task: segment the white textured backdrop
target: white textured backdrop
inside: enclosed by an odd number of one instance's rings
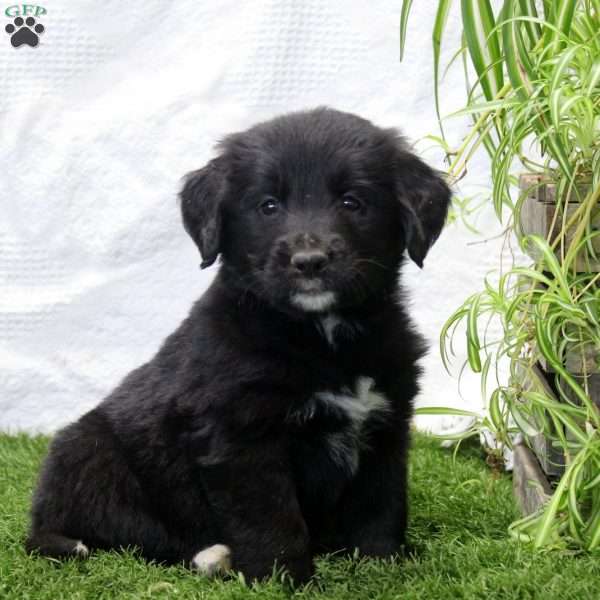
[[[214,275],[214,268],[200,273],[198,253],[180,225],[176,197],[182,175],[205,164],[220,136],[282,112],[324,104],[363,115],[383,126],[399,126],[412,141],[437,130],[432,97],[431,32],[434,2],[415,2],[405,63],[398,62],[398,28],[400,1],[322,0],[190,1],[99,2],[43,2],[48,13],[38,19],[45,27],[39,47],[12,47],[3,26],[11,20],[3,14],[0,53],[0,430],[52,431],[97,404],[129,370],[152,357],[164,337],[175,328]],[[483,276],[497,263],[500,241],[468,245],[476,239],[461,226],[451,225],[444,231],[421,271],[412,265],[404,271],[416,321],[432,343],[419,404],[480,407],[478,378],[465,376],[459,397],[457,380],[444,373],[437,349],[437,335],[444,320],[467,295],[478,289]],[[461,105],[464,87],[459,72],[447,78],[443,97],[447,112]],[[467,194],[487,182],[487,169],[471,165]],[[486,210],[478,222],[488,238],[500,231],[494,217]],[[457,15],[450,16],[448,53],[456,47],[459,31]],[[459,140],[466,123],[460,119],[447,124],[452,139]],[[444,427],[444,422],[422,419],[420,426]],[[442,167],[437,155],[424,153],[435,166]]]

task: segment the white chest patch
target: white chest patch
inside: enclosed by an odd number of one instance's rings
[[[373,390],[374,379],[360,375],[356,380],[354,393],[350,390],[338,392],[319,392],[315,394],[314,402],[323,403],[327,406],[340,411],[349,420],[349,426],[338,432],[328,434],[327,443],[331,456],[335,462],[349,471],[352,475],[357,471],[359,464],[359,452],[362,445],[364,445],[363,434],[364,425],[368,418],[375,414],[383,415],[392,409],[388,399],[381,394]]]
[[[338,408],[343,411],[354,425],[360,428],[371,412],[384,410],[389,410],[389,401],[383,395],[372,390],[375,382],[371,377],[360,376],[356,379],[354,393],[350,390],[344,390],[340,393],[326,392],[318,392],[314,395],[317,400]]]
[[[334,331],[337,326],[341,323],[341,319],[334,314],[328,314],[320,319],[320,323],[322,330],[323,334],[327,340],[330,345],[335,345],[334,338]]]
[[[349,322],[331,311],[330,313],[319,317],[315,322],[317,328],[332,348],[336,349],[339,343],[345,343],[353,340],[362,330],[361,325],[355,322]]]

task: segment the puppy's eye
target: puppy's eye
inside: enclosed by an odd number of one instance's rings
[[[273,197],[269,196],[260,204],[259,209],[264,215],[271,215],[275,213],[279,210],[280,206],[279,200]]]
[[[342,205],[344,209],[350,211],[354,212],[359,210],[362,208],[362,204],[356,197],[351,194],[345,194],[342,198]]]

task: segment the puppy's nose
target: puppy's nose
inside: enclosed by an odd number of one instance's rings
[[[322,271],[326,265],[328,261],[327,255],[323,251],[316,249],[310,249],[295,252],[291,258],[291,264],[293,268],[301,273],[305,276],[310,277],[315,275]]]

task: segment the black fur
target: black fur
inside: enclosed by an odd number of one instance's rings
[[[406,466],[410,421],[424,343],[411,326],[398,291],[398,273],[404,250],[420,265],[443,226],[450,194],[442,179],[412,154],[394,130],[383,130],[358,117],[325,108],[282,116],[226,138],[219,146],[219,156],[187,178],[181,197],[183,225],[199,248],[205,267],[221,256],[221,266],[212,285],[151,361],[132,372],[100,405],[58,433],[54,439],[35,494],[27,548],[52,556],[72,556],[77,539],[92,549],[137,546],[145,557],[167,562],[189,561],[201,549],[219,543],[231,547],[233,567],[251,578],[270,575],[274,563],[284,566],[298,583],[311,575],[315,552],[359,549],[363,555],[387,557],[401,549],[406,523]],[[344,406],[319,400],[321,393],[343,394],[354,389],[358,375],[372,379],[377,393],[387,396],[389,410],[374,411],[356,431]],[[309,299],[331,291],[335,300],[320,309]],[[326,315],[336,319],[327,336]],[[335,459],[332,439],[343,456]],[[352,451],[359,460],[351,468]]]

